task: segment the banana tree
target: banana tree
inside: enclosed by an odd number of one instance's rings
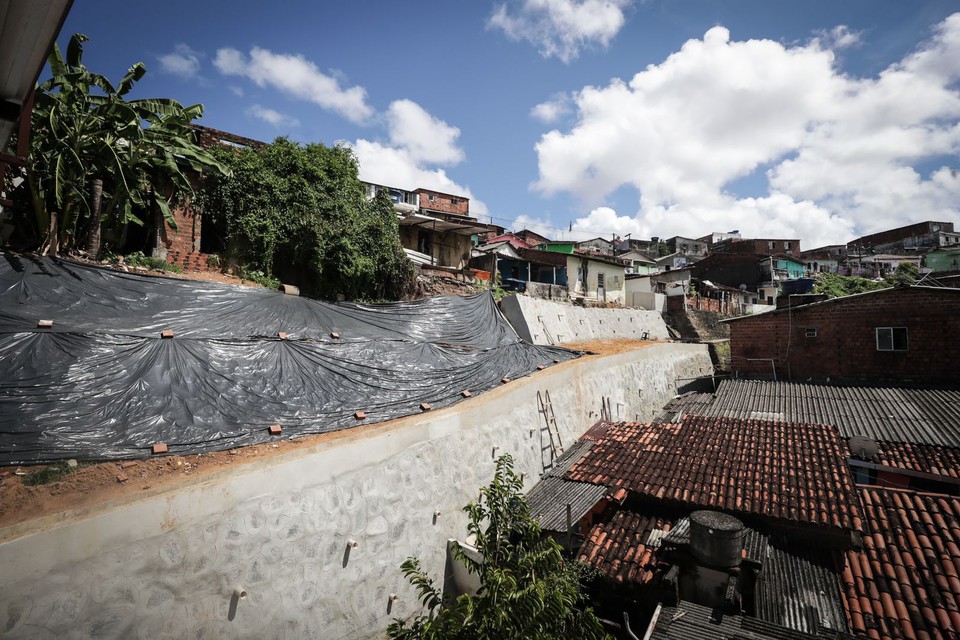
[[[91,72],[82,63],[83,45],[89,38],[77,33],[70,39],[65,58],[56,44],[48,59],[52,77],[38,86],[32,124],[33,132],[28,177],[30,199],[41,235],[47,228],[44,250],[76,249],[87,231],[86,249],[95,255],[99,250],[101,221],[107,221],[120,227],[127,223],[144,224],[134,211],[157,206],[168,223],[174,223],[169,203],[192,192],[185,171],[222,170],[212,157],[197,145],[189,123],[203,114],[202,104],[185,108],[173,99],[124,99],[147,71],[142,63],[133,64],[115,87],[105,76]]]

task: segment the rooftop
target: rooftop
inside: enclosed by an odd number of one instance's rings
[[[782,626],[745,616],[725,615],[718,618],[712,609],[682,600],[676,607],[660,607],[652,628],[645,637],[651,640],[684,640],[703,639],[760,640],[791,640],[824,639],[838,640],[853,639],[849,634],[826,630],[813,634],[788,629]]]
[[[860,530],[860,509],[851,473],[845,462],[846,452],[835,428],[822,425],[753,420],[688,417],[679,424],[622,423],[612,425],[580,462],[574,465],[567,475],[569,479],[623,489],[652,499],[767,517],[793,523],[848,530]]]
[[[920,388],[915,389],[872,386],[844,386],[766,381],[726,380],[721,382],[715,394],[694,394],[678,398],[665,409],[665,415],[674,416],[679,412],[704,416],[735,418],[758,418],[772,420],[829,424],[836,426],[842,436],[864,435],[877,440],[960,447],[960,390]]]
[[[540,524],[542,530],[554,532],[564,532],[568,531],[567,516],[567,506],[570,506],[571,523],[576,524],[602,500],[607,492],[606,488],[594,484],[572,481],[554,476],[544,476],[529,492],[526,497],[531,514]]]
[[[905,638],[909,640],[933,638],[958,638],[960,631],[960,498],[939,495],[860,487],[859,491],[865,510],[864,550],[846,552],[841,578],[845,606],[852,631],[873,638]]]
[[[612,580],[623,583],[646,583],[652,580],[656,564],[656,556],[660,536],[671,529],[669,521],[661,517],[645,515],[626,510],[618,510],[609,517],[593,526],[580,550],[578,559],[590,564]]]

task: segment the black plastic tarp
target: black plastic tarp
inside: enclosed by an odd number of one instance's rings
[[[499,312],[490,294],[378,305],[323,302],[264,289],[132,274],[47,258],[0,254],[0,465],[43,463],[64,459],[97,460],[147,456],[155,443],[167,443],[171,454],[192,454],[269,441],[268,425],[281,424],[284,437],[330,432],[359,425],[354,412],[365,411],[369,423],[420,412],[423,401],[438,409],[461,400],[463,389],[476,394],[547,365],[577,357],[576,352],[522,342]],[[53,328],[38,328],[38,320],[53,320]],[[160,337],[165,329],[175,332],[172,340]]]

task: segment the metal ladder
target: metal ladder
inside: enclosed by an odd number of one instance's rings
[[[545,470],[551,468],[554,462],[564,450],[550,396],[549,391],[537,392],[538,408],[538,413],[543,416],[549,438],[549,444],[541,448],[541,452],[549,450],[551,454],[550,463],[544,465]]]

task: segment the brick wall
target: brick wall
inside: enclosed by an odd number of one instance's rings
[[[427,209],[452,214],[464,216],[469,216],[469,198],[462,197],[424,189],[420,188],[415,191],[420,197],[420,208]],[[429,200],[432,195],[433,200]]]
[[[799,256],[801,252],[800,240],[796,239],[746,239],[713,244],[710,251],[714,253],[739,254],[770,255],[784,255]]]
[[[163,245],[166,250],[166,262],[177,265],[187,271],[220,271],[219,267],[211,266],[211,254],[200,253],[200,245],[202,218],[200,211],[187,202],[173,209],[172,212],[178,226],[175,230],[164,224],[163,237]]]
[[[686,309],[691,310],[709,311],[718,313],[722,315],[731,316],[741,314],[743,305],[728,298],[724,300],[715,299],[696,295],[696,296],[686,296]],[[680,295],[674,296],[667,296],[667,310],[672,312],[684,310],[684,296]]]
[[[888,290],[840,299],[825,303],[749,317],[731,322],[731,369],[741,375],[770,375],[773,359],[778,378],[795,380],[835,378],[891,380],[959,381],[960,377],[958,338],[960,334],[960,291],[945,289],[908,288]],[[876,327],[907,327],[909,344],[906,351],[878,351],[876,347]],[[816,337],[807,337],[807,329],[816,329]]]
[[[851,249],[862,247],[870,247],[888,243],[892,243],[914,237],[933,233],[935,231],[953,232],[953,223],[947,222],[940,222],[926,221],[861,237],[848,243],[847,247]]]

